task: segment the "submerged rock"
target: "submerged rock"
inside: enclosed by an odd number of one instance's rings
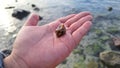
[[[74,64],[73,67],[74,68],[86,68],[86,64],[81,62],[78,62]]]
[[[108,29],[106,31],[111,34],[116,35],[114,34],[119,34],[120,33],[120,29],[119,31],[118,27],[108,27]]]
[[[114,37],[113,40],[114,45],[116,46],[120,46],[120,37]]]
[[[96,35],[101,36],[103,35],[103,33],[101,29],[94,29],[94,33],[95,31]]]
[[[6,49],[5,48],[2,52],[6,54],[10,54],[9,55],[11,54],[11,50]]]
[[[116,51],[120,51],[120,37],[113,36],[108,42],[111,49],[111,50]],[[119,39],[118,40],[118,38],[119,38]]]
[[[15,9],[12,14],[12,17],[14,17],[20,20],[22,20],[22,19],[30,14],[30,12],[22,9]]]
[[[112,11],[114,9],[112,7],[108,7],[108,11]]]
[[[99,40],[104,43],[105,42],[109,40],[110,38],[110,37],[106,35],[102,35],[104,36],[101,36]]]
[[[100,60],[102,60],[107,65],[109,65],[109,66],[116,66],[114,68],[120,68],[120,52],[117,52],[117,51],[105,51],[100,53]],[[116,67],[117,66],[117,67]]]
[[[2,55],[3,53],[5,57],[9,56],[11,54],[12,50],[8,49],[4,49],[0,52],[2,52]]]
[[[94,43],[90,45],[89,45],[84,49],[84,53],[90,55],[92,55],[98,57],[101,52],[105,50],[104,49],[100,43]]]
[[[98,68],[98,63],[94,61],[89,61],[89,64],[88,62],[86,66],[88,67],[86,68]]]

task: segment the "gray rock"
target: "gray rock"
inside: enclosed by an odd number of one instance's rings
[[[120,52],[114,51],[103,51],[105,52],[101,52],[100,55],[100,59],[106,64],[111,66],[119,66],[119,68],[120,68]],[[115,67],[115,68],[116,68],[117,67]]]

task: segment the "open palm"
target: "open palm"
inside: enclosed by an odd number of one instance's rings
[[[91,25],[92,16],[91,16],[89,12],[82,12],[78,14],[74,14],[64,17],[63,17],[51,23],[41,26],[36,26],[38,22],[39,16],[35,14],[32,14],[20,31],[14,43],[12,54],[13,55],[16,57],[17,57],[21,58],[22,62],[23,60],[29,68],[53,68],[63,61],[68,55],[69,57],[70,52],[75,48],[82,38],[86,33],[89,29]],[[56,37],[55,30],[61,22],[62,23],[65,25],[66,29],[66,34],[60,37],[61,38]]]

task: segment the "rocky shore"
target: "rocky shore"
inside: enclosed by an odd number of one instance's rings
[[[106,60],[105,55],[104,59],[105,60],[101,59],[100,54],[106,53],[104,54],[107,55],[111,55],[107,53],[109,52],[103,52],[106,51],[111,51],[114,53],[115,50],[115,53],[113,57],[117,57],[120,61],[120,54],[117,54],[117,56],[116,56],[116,52],[119,53],[120,51],[119,39],[115,39],[120,37],[120,1],[118,0],[76,0],[34,0],[27,0],[29,1],[21,0],[11,0],[10,2],[8,1],[2,1],[3,4],[0,4],[1,11],[0,12],[1,16],[0,23],[0,48],[1,50],[5,48],[10,49],[12,49],[12,45],[16,37],[18,32],[28,17],[30,13],[36,13],[41,16],[40,19],[42,19],[39,23],[39,25],[43,25],[47,23],[51,22],[57,19],[58,18],[74,13],[78,13],[82,11],[90,11],[93,15],[94,16],[93,25],[89,32],[82,40],[76,49],[74,49],[74,50],[66,60],[56,67],[59,68],[118,68],[120,62],[116,62],[116,63],[118,66],[117,67],[113,65],[114,66],[108,66],[111,65],[110,61]],[[15,15],[15,11],[13,10],[15,10],[19,11],[18,15],[19,14],[23,11],[23,13],[27,13],[27,15],[26,16],[22,16],[22,18]],[[107,65],[106,66],[106,61],[107,61]]]

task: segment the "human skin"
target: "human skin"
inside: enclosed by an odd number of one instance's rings
[[[11,55],[10,55],[4,59],[4,62],[5,68],[54,68],[64,60],[65,60],[66,56],[67,58],[71,52],[79,43],[83,36],[87,33],[90,28],[92,24],[91,22],[92,18],[92,14],[91,16],[90,12],[80,12],[82,13],[68,15],[68,16],[60,18],[55,21],[48,24],[43,25],[41,26],[37,26],[37,24],[39,20],[39,16],[35,14],[31,14],[31,15],[27,21],[25,23],[19,32],[15,41],[13,45],[13,49]],[[66,29],[66,34],[58,38],[55,33],[55,29],[57,28],[59,24],[60,24],[63,23],[65,25]]]

